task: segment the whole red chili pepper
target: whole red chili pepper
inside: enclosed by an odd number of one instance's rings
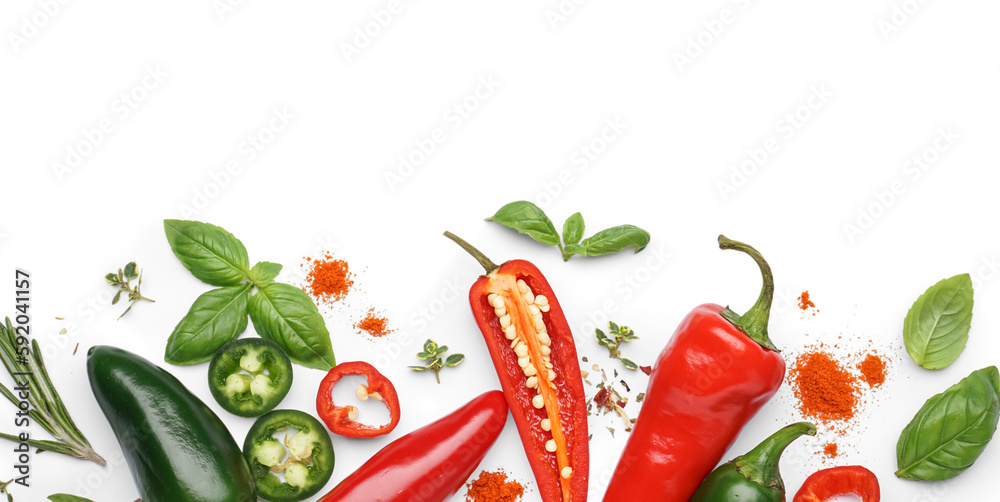
[[[498,391],[489,391],[477,397],[461,408],[441,419],[397,439],[380,450],[357,470],[342,481],[328,494],[320,498],[318,502],[442,502],[458,491],[480,463],[503,429],[507,418],[507,407],[503,395]]]
[[[753,247],[719,235],[720,248],[738,250],[748,254],[757,262],[763,276],[763,286],[758,300],[748,312],[741,316],[714,303],[697,306],[681,323],[655,363],[641,410],[604,498],[605,502],[637,500],[687,501],[705,477],[713,470],[746,423],[777,391],[784,377],[785,363],[767,335],[767,325],[773,293],[773,281],[770,267]]]
[[[317,395],[317,412],[330,431],[341,436],[353,438],[371,438],[390,433],[400,421],[400,408],[397,393],[391,382],[370,364],[360,361],[341,363],[331,369],[321,382]],[[366,400],[371,397],[384,403],[390,414],[390,423],[380,426],[374,426],[357,422],[359,410],[354,405],[337,406],[332,399],[332,388],[346,375],[355,375],[366,376],[368,380],[367,385],[359,385],[355,392],[359,399]]]
[[[470,302],[474,316],[484,337],[536,480],[538,492],[544,502],[585,502],[588,490],[589,454],[586,401],[580,369],[572,334],[559,303],[545,278],[535,266],[524,260],[512,260],[498,266],[474,247],[447,231],[447,236],[476,258],[487,271],[470,289]]]
[[[880,487],[876,475],[863,466],[839,466],[818,471],[807,478],[800,489],[793,498],[793,502],[821,502],[842,495],[852,494],[860,497],[863,502],[880,502]]]

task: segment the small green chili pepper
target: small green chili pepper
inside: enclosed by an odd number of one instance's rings
[[[717,467],[703,482],[691,498],[689,502],[727,502],[735,500],[742,502],[785,502],[785,491],[778,465],[781,454],[791,442],[803,435],[816,435],[816,428],[812,423],[800,422],[785,427],[766,439],[748,453]]]

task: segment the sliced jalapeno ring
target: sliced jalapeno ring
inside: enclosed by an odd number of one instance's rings
[[[242,338],[227,344],[216,353],[209,366],[208,376],[210,392],[223,409],[237,416],[248,417],[260,416],[275,408],[287,394],[292,385],[292,366],[288,357],[276,343],[260,338]]]
[[[330,437],[323,424],[309,414],[296,410],[274,410],[258,418],[249,431],[244,442],[243,451],[252,472],[259,497],[272,502],[298,502],[318,493],[331,478],[334,466],[334,453]]]

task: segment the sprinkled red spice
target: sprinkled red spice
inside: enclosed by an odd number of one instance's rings
[[[388,328],[388,322],[385,317],[379,316],[375,313],[374,309],[370,309],[365,318],[358,322],[355,326],[356,329],[363,331],[374,337],[382,337],[394,331]]]
[[[307,284],[304,290],[318,302],[335,302],[343,299],[354,284],[353,275],[350,271],[348,263],[344,260],[336,260],[328,253],[321,259],[313,259],[306,256],[305,260],[310,263],[309,270],[306,278]]]
[[[808,291],[805,291],[798,297],[799,303],[798,305],[801,310],[806,310],[810,308],[815,308],[815,304],[810,300],[810,295]]]
[[[878,356],[874,354],[868,354],[864,361],[858,367],[862,374],[863,378],[870,388],[880,386],[885,380],[885,362]]]
[[[466,502],[515,502],[522,499],[525,487],[515,480],[509,480],[506,473],[501,469],[494,472],[482,471],[477,479],[467,484]]]
[[[828,424],[832,421],[841,421],[853,418],[858,398],[857,378],[849,373],[843,366],[828,353],[817,348],[799,356],[790,372],[794,393],[799,402],[800,411],[806,416],[814,418]]]

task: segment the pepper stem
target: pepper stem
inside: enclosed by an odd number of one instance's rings
[[[727,306],[720,314],[764,348],[778,352],[777,347],[772,343],[767,332],[768,321],[774,292],[773,276],[770,267],[761,254],[750,245],[721,236],[718,238],[720,249],[734,249],[745,253],[751,256],[759,266],[763,279],[762,289],[756,303],[742,316],[733,311]]]
[[[817,431],[814,424],[807,422],[799,422],[784,427],[766,439],[749,452],[731,461],[739,472],[750,480],[767,487],[784,492],[784,484],[780,475],[779,464],[780,456],[789,444],[803,435],[814,436]]]
[[[484,254],[476,248],[463,239],[454,234],[449,231],[445,231],[443,235],[456,243],[472,256],[485,268],[487,276],[488,275],[493,273],[500,268]]]

